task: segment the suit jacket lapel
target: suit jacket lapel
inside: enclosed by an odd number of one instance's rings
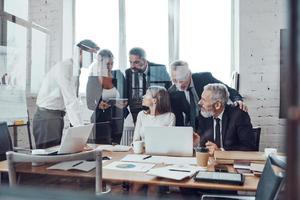
[[[224,144],[225,138],[227,131],[226,132],[227,128],[229,119],[228,113],[228,109],[226,109],[227,106],[225,106],[225,109],[222,117],[222,136],[223,146]]]
[[[208,141],[214,142],[214,120],[211,116],[210,118],[207,118],[208,132],[205,134],[210,134],[206,136]]]

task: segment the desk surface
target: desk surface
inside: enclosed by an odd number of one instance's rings
[[[158,185],[173,186],[190,188],[213,189],[223,190],[246,191],[256,191],[257,186],[259,178],[255,176],[246,176],[244,185],[240,186],[238,185],[222,184],[202,182],[196,182],[192,179],[187,179],[180,181],[176,181],[162,178],[158,178],[145,174],[141,172],[132,172],[103,169],[103,179],[106,181],[121,181],[139,183],[153,185]],[[40,166],[32,167],[30,162],[25,164],[17,164],[17,172],[21,173],[32,174],[42,174],[60,176],[67,176],[85,178],[95,178],[95,170],[88,172],[83,172],[72,170],[67,171],[57,170],[46,170],[47,167],[54,164],[49,164]],[[103,164],[104,166],[114,161],[118,161],[129,153],[127,152],[104,152],[103,155],[112,157],[112,160],[108,161]],[[7,161],[2,161],[0,164],[0,172],[8,172]],[[235,170],[231,165],[228,165],[228,170],[232,172]],[[213,166],[209,166],[208,170],[213,171]]]

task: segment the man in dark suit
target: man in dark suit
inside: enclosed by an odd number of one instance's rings
[[[250,118],[247,112],[242,111],[242,110],[235,106],[227,104],[229,97],[229,93],[227,89],[224,84],[215,83],[213,84],[209,84],[205,86],[201,96],[201,100],[199,101],[200,111],[198,127],[198,133],[200,136],[200,146],[205,146],[209,149],[209,153],[213,155],[215,151],[224,149],[225,150],[233,150],[248,151],[255,150],[255,140],[254,135],[252,131],[252,126]]]
[[[176,126],[193,126],[195,131],[197,128],[197,118],[199,114],[199,108],[197,104],[199,100],[199,94],[202,94],[204,86],[210,83],[222,83],[222,82],[213,77],[211,73],[207,72],[195,73],[192,74],[188,67],[188,63],[184,61],[178,61],[172,62],[171,67],[171,74],[173,85],[169,89],[170,98],[171,102],[172,110],[176,117]],[[247,111],[247,107],[242,100],[242,96],[235,90],[231,88],[226,85],[226,86],[229,91],[230,95],[230,99],[234,104],[239,106],[242,110]]]
[[[128,99],[129,107],[132,114],[133,120],[135,124],[137,115],[143,109],[142,104],[142,98],[149,86],[154,85],[159,85],[165,87],[167,90],[171,84],[170,78],[168,74],[164,65],[152,63],[146,60],[146,53],[142,48],[136,47],[130,50],[129,53],[130,68],[125,71],[126,85],[126,92]]]

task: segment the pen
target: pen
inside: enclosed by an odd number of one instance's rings
[[[83,163],[83,161],[81,161],[73,165],[71,166],[74,167],[78,165]]]
[[[142,159],[145,160],[152,157],[151,155],[147,156]]]
[[[169,171],[173,171],[182,172],[191,172],[188,170],[183,170],[173,169],[169,169]]]

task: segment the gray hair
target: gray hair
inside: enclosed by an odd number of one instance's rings
[[[212,95],[212,100],[214,103],[218,101],[220,101],[223,105],[224,106],[226,105],[229,99],[229,93],[227,88],[224,84],[218,83],[212,83],[214,84],[209,84],[205,86],[204,87],[204,91],[211,91]]]
[[[109,58],[113,59],[114,57],[111,51],[107,49],[102,49],[104,50],[99,51],[97,54],[98,59],[103,58]]]
[[[134,55],[138,56],[143,59],[146,59],[146,54],[145,50],[139,47],[135,47],[133,48],[129,51],[129,55]]]
[[[190,77],[191,73],[191,71],[190,70],[187,62],[180,60],[178,60],[171,63],[170,68],[170,72],[175,72],[176,70],[177,77],[172,77],[172,79],[179,79],[186,80]],[[173,76],[172,73],[171,75]]]
[[[171,71],[175,71],[179,69],[180,68],[184,68],[185,70],[189,70],[189,67],[187,62],[181,60],[177,60],[175,61],[170,64],[170,67]]]

